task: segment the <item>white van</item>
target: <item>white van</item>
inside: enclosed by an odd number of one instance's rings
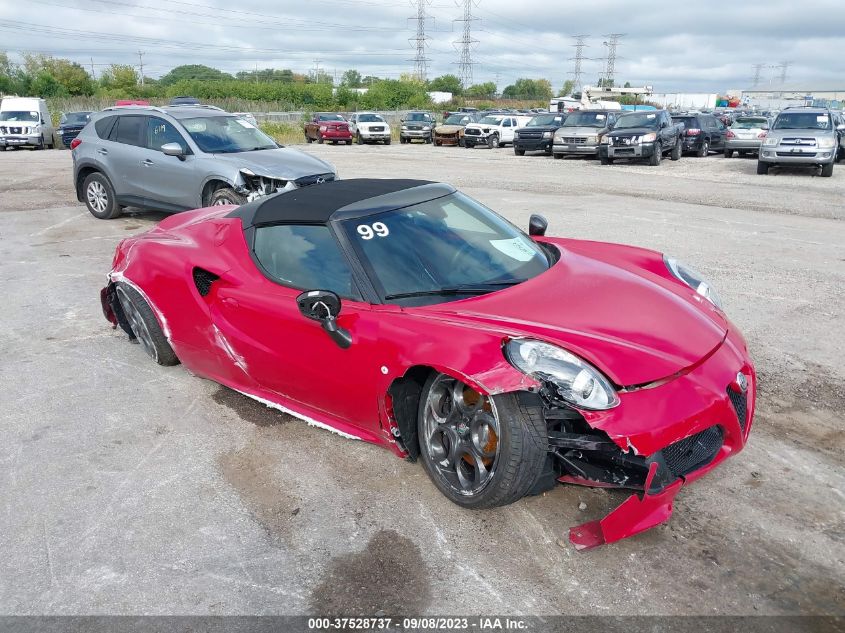
[[[52,149],[54,145],[54,130],[51,118],[48,111],[46,102],[43,98],[5,97],[0,102],[0,149],[4,150],[14,147],[32,147],[36,149],[48,148]]]

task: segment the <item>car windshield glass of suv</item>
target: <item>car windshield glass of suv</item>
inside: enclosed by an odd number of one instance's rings
[[[368,123],[375,122],[384,123],[385,121],[380,115],[372,114],[362,114],[358,116],[358,123]]]
[[[568,115],[565,120],[563,126],[566,127],[589,127],[602,128],[607,125],[607,113],[585,112],[573,112]]]
[[[730,127],[734,129],[768,129],[768,120],[761,118],[738,118]]]
[[[470,118],[468,116],[459,114],[457,115],[453,115],[448,117],[444,122],[445,125],[463,125],[469,122]]]
[[[317,121],[346,121],[341,115],[335,114],[321,114],[317,116]]]
[[[385,301],[414,305],[428,304],[490,292],[523,282],[547,270],[550,264],[545,252],[526,235],[484,206],[458,192],[449,195],[400,209],[343,221],[341,225]]]
[[[37,122],[40,120],[39,113],[35,111],[4,111],[0,113],[0,121],[23,122]]]
[[[560,114],[547,114],[543,115],[540,115],[533,118],[529,121],[526,127],[532,127],[553,126],[561,123],[562,117]]]
[[[778,116],[774,126],[774,130],[797,129],[806,129],[829,130],[832,128],[830,117],[827,113],[821,113],[792,112],[788,113],[782,113]]]
[[[408,121],[430,121],[429,115],[424,113],[409,113],[405,120]]]
[[[67,113],[62,117],[62,123],[66,125],[84,125],[90,120],[91,112],[73,112]]]
[[[649,128],[653,128],[657,126],[658,116],[654,113],[634,113],[621,116],[617,121],[613,129],[638,128],[642,127]]]
[[[183,119],[180,121],[191,137],[203,152],[210,153],[236,153],[256,150],[273,149],[278,147],[272,139],[249,122],[234,116],[214,116]]]

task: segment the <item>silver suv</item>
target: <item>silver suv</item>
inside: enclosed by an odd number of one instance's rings
[[[96,218],[109,219],[119,216],[123,207],[129,206],[173,212],[213,205],[242,204],[259,197],[336,179],[336,171],[332,165],[302,152],[282,147],[248,121],[211,106],[146,107],[111,107],[95,115],[72,143],[74,185],[78,198]]]
[[[825,177],[832,176],[834,164],[839,158],[841,137],[845,132],[845,128],[829,110],[824,108],[798,107],[786,109],[779,113],[764,140],[758,156],[757,174],[767,174],[771,165],[791,165],[821,167],[821,175]]]

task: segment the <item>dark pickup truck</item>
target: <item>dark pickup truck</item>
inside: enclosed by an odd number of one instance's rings
[[[514,153],[518,156],[523,156],[526,151],[544,151],[547,155],[552,153],[552,140],[556,131],[563,123],[566,117],[566,113],[541,113],[532,118],[525,126],[516,130],[513,143]]]
[[[655,166],[660,164],[663,154],[670,153],[671,160],[680,160],[683,148],[682,141],[684,130],[684,124],[673,122],[669,113],[664,110],[653,110],[626,113],[619,117],[613,127],[602,139],[599,152],[600,160],[603,165],[612,164],[615,159],[648,159],[650,165]]]

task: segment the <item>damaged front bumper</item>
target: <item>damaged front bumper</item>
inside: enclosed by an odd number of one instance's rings
[[[704,362],[670,381],[620,391],[620,406],[606,411],[577,411],[556,400],[553,391],[546,386],[538,394],[544,403],[544,414],[549,432],[549,450],[559,472],[558,482],[586,486],[627,489],[636,491],[603,519],[570,529],[570,540],[577,549],[586,549],[632,536],[668,520],[671,515],[673,500],[682,486],[702,476],[744,447],[752,423],[756,397],[756,375],[741,338],[732,331],[721,346]]]
[[[304,187],[336,180],[336,175],[332,173],[318,174],[301,177],[294,180],[288,180],[255,174],[252,170],[245,168],[240,170],[238,182],[234,184],[234,190],[239,194],[245,197],[250,202],[259,198]]]

